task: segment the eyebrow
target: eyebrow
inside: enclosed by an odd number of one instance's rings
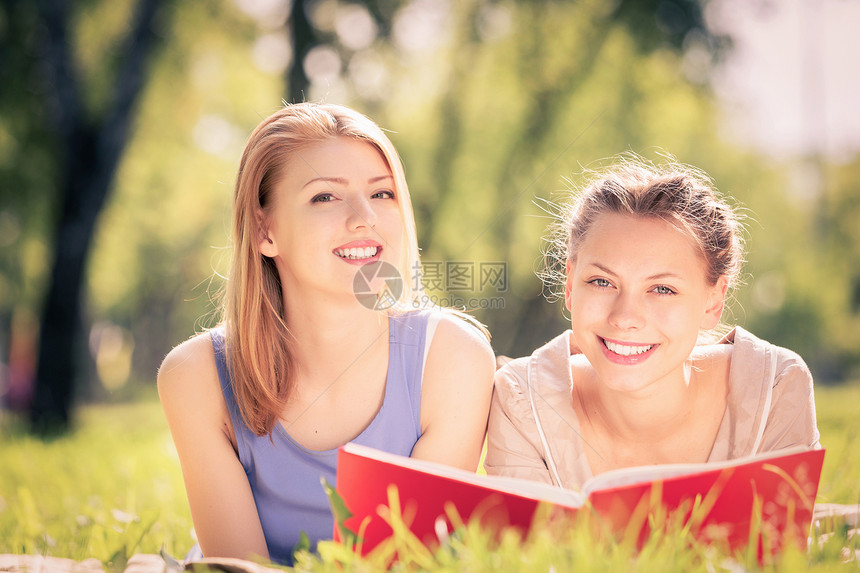
[[[345,178],[339,177],[317,177],[310,180],[303,185],[302,189],[312,184],[317,182],[334,183],[340,185],[348,185],[350,181]],[[367,184],[373,184],[383,180],[389,179],[393,180],[393,175],[382,175],[380,176],[373,177],[367,180]]]
[[[683,280],[682,276],[672,272],[663,272],[652,275],[646,278],[647,281],[658,280],[670,278],[675,279],[679,279]],[[617,276],[617,274],[613,271],[607,267],[599,263],[591,262],[590,265],[596,267],[602,271],[613,276]]]

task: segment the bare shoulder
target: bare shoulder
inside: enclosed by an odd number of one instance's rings
[[[163,400],[169,395],[205,391],[212,388],[213,381],[217,381],[217,370],[215,364],[213,347],[210,334],[206,332],[195,336],[183,342],[172,349],[164,359],[158,371],[157,381],[159,394]]]
[[[199,448],[214,436],[219,439],[224,434],[233,442],[232,426],[226,402],[220,383],[211,336],[207,331],[184,341],[169,352],[163,361],[157,376],[158,394],[176,444],[184,450]]]
[[[476,403],[489,409],[489,401],[492,391],[495,368],[495,356],[487,338],[478,328],[453,313],[443,312],[438,315],[439,319],[426,359],[422,387],[422,410],[429,405],[432,409],[434,404],[446,410],[453,408],[451,396],[459,396],[463,407],[474,407]]]
[[[421,388],[421,437],[413,449],[412,457],[439,462],[474,471],[477,467],[486,430],[495,368],[495,358],[488,340],[478,328],[454,313],[443,311],[434,316],[438,321],[426,359]]]
[[[495,357],[487,337],[473,324],[455,314],[447,312],[440,312],[438,325],[429,352],[428,359],[441,359],[447,361],[452,359],[467,360],[472,359],[481,365],[490,367],[495,371]]]

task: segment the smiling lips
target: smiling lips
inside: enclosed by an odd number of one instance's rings
[[[366,259],[374,257],[379,252],[379,247],[366,247],[364,248],[335,249],[335,252],[339,257],[349,259]]]
[[[625,344],[601,338],[603,353],[610,361],[620,364],[637,364],[647,359],[658,345],[656,344]]]
[[[378,260],[383,247],[378,244],[366,241],[360,242],[350,243],[341,247],[334,249],[333,253],[342,260],[351,264],[366,264]]]

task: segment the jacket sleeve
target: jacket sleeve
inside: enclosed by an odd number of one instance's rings
[[[488,474],[526,479],[551,484],[552,480],[543,455],[543,450],[528,396],[523,390],[527,373],[527,360],[518,360],[497,371],[495,378],[495,388],[489,417],[487,450],[484,466]]]
[[[776,348],[780,354],[773,383],[773,395],[760,451],[771,451],[789,447],[802,445],[820,449],[820,434],[817,427],[812,376],[805,362],[795,353],[785,349]]]

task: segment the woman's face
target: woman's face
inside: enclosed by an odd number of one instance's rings
[[[706,266],[692,238],[674,226],[660,219],[605,213],[597,218],[585,237],[574,260],[568,264],[566,301],[576,342],[595,370],[598,380],[616,390],[635,391],[672,376],[683,375],[683,365],[695,346],[700,329],[711,329],[719,323],[726,290],[725,277],[712,286],[706,279]]]
[[[261,253],[272,258],[277,266],[285,294],[299,297],[323,293],[354,297],[352,287],[357,272],[363,266],[380,260],[395,266],[399,263],[403,225],[392,173],[380,152],[369,143],[352,138],[338,137],[305,147],[294,153],[287,163],[280,181],[275,185],[271,207],[263,218],[265,233],[259,243]]]

